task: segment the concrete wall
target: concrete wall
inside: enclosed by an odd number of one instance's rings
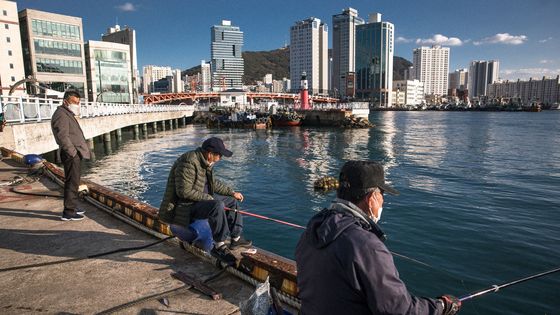
[[[327,126],[334,126],[343,121],[347,117],[352,115],[351,111],[331,110],[303,110],[298,112],[304,116],[304,125]]]
[[[58,148],[51,130],[50,120],[38,123],[32,123],[7,125],[0,134],[0,147],[4,147],[23,154],[40,154],[52,151]],[[179,111],[175,112],[167,112],[145,113],[108,116],[79,119],[85,138],[89,139],[112,131],[118,129],[133,125],[192,116],[193,111]]]

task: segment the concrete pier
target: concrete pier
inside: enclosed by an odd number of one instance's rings
[[[146,245],[158,240],[86,203],[80,202],[79,207],[86,210],[86,220],[63,222],[60,218],[63,208],[62,198],[23,195],[12,192],[8,186],[0,186],[0,223],[3,227],[0,232],[0,308],[4,314],[38,313],[47,314],[92,314],[107,311],[120,314],[210,314],[227,315],[240,314],[238,304],[250,296],[255,288],[226,273],[207,283],[223,296],[221,300],[213,300],[172,277],[171,273],[181,271],[201,281],[217,273],[219,269],[182,250],[170,241],[141,250],[117,253],[93,259],[85,259],[90,255],[112,251],[116,249]],[[19,190],[27,192],[62,194],[61,188],[43,176],[39,181],[16,186]],[[26,176],[28,170],[9,159],[5,159],[0,162],[0,182],[5,182],[17,175]],[[169,302],[168,308],[157,300],[165,296]],[[74,262],[62,262],[70,259],[82,259]],[[148,298],[160,294],[160,297]],[[128,304],[140,300],[133,305]]]
[[[135,140],[138,140],[139,138],[140,129],[139,131],[139,125],[134,125],[133,128],[133,136]]]
[[[157,133],[158,129],[157,126],[157,122],[153,122],[152,125],[153,133]]]
[[[142,133],[144,138],[147,138],[148,136],[148,127],[146,123],[142,124]]]
[[[122,129],[119,128],[115,130],[115,134],[116,136],[117,142],[122,142]]]
[[[161,121],[162,131],[165,131],[166,129],[166,127],[165,120],[163,120]]]
[[[91,162],[95,162],[96,158],[94,149],[95,147],[94,140],[92,137],[91,139],[87,139],[86,141],[88,145],[88,147],[90,151],[90,160]]]

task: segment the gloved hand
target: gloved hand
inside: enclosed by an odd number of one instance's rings
[[[456,314],[459,310],[461,306],[461,302],[457,297],[450,295],[445,295],[438,297],[438,302],[440,302],[443,306],[443,310],[442,315],[452,315]]]

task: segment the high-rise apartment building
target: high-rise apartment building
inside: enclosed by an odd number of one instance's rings
[[[468,70],[466,69],[458,69],[453,72],[449,74],[449,90],[450,90],[454,89],[459,91],[463,91],[467,89],[468,75]]]
[[[328,29],[326,24],[322,23],[320,19],[311,17],[305,20],[296,22],[290,29],[290,78],[291,82],[300,82],[302,73],[306,72],[307,76],[309,93],[314,94],[328,94],[329,77],[328,74]],[[297,92],[301,89],[299,85],[292,85],[291,92]]]
[[[499,73],[499,61],[495,60],[489,61],[484,61],[472,61],[469,68],[468,79],[468,88],[470,96],[472,97],[487,96],[487,89],[488,85],[498,81]]]
[[[28,9],[18,12],[23,52],[25,74],[34,78],[43,89],[38,89],[33,85],[27,85],[30,93],[48,93],[52,90],[62,92],[70,88],[78,90],[84,98],[88,98],[87,82],[85,68],[82,18]]]
[[[382,22],[380,13],[374,13],[369,16],[368,23],[356,26],[356,98],[364,100],[368,100],[375,106],[388,107],[392,106],[393,63],[394,47],[394,25],[389,22]]]
[[[176,69],[172,71],[172,84],[171,91],[174,93],[182,93],[184,90],[184,81],[182,80],[181,71],[180,69]]]
[[[333,40],[332,47],[332,89],[335,96],[343,98],[347,96],[354,97],[353,93],[347,93],[348,88],[347,79],[348,74],[355,72],[356,38],[356,26],[364,24],[364,20],[358,17],[358,11],[352,8],[348,8],[343,10],[341,14],[333,15],[332,22],[332,36]],[[348,82],[354,87],[354,82]]]
[[[129,45],[115,43],[102,41],[90,41],[85,44],[85,55],[88,90],[88,97],[90,101],[110,103],[133,103],[132,94],[132,76],[130,64],[130,52]]]
[[[242,47],[244,42],[243,33],[238,26],[231,26],[231,21],[223,20],[221,25],[215,25],[211,27],[211,57],[212,85],[214,90],[237,89],[241,89],[243,86],[242,77],[244,73],[244,61],[242,55]]]
[[[143,91],[145,94],[154,92],[154,82],[172,75],[171,67],[150,65],[148,65],[143,67]]]
[[[521,81],[521,80],[490,83],[487,88],[487,96],[490,98],[497,98],[510,99],[505,101],[510,101],[513,103],[520,103],[527,106],[536,103],[541,103],[546,106],[553,105],[557,106],[560,101],[560,76],[556,76],[555,78],[542,77],[542,79],[532,78],[527,81]]]
[[[209,92],[212,88],[212,86],[211,65],[204,60],[202,60],[201,63],[201,68],[200,91],[205,92]]]
[[[17,7],[17,3],[13,1],[0,0],[0,89],[0,95],[8,95],[11,87],[18,81],[25,78],[19,23]],[[13,95],[20,95],[25,93],[25,84],[14,88]]]
[[[448,47],[442,47],[438,45],[435,45],[431,47],[421,47],[413,50],[413,60],[414,78],[424,83],[424,90],[426,95],[436,95],[440,96],[447,95],[448,89],[449,60],[450,50]]]
[[[133,103],[137,103],[139,86],[140,86],[139,73],[137,62],[136,34],[135,30],[127,26],[125,26],[122,30],[119,25],[116,25],[107,29],[107,33],[102,36],[102,41],[109,42],[124,44],[129,45],[129,55],[131,71],[132,75],[133,97]]]

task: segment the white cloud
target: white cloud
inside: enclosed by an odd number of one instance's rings
[[[511,35],[508,33],[498,33],[498,34],[488,37],[482,39],[478,41],[474,41],[473,43],[474,45],[491,44],[502,44],[517,45],[522,44],[527,41],[527,36],[523,35]]]
[[[409,39],[404,37],[399,36],[398,38],[397,36],[396,42],[399,43],[410,43],[414,41],[413,39]]]
[[[505,80],[515,80],[519,79],[526,80],[530,78],[536,78],[540,79],[544,76],[549,77],[555,77],[560,75],[560,69],[544,68],[523,68],[521,69],[510,69],[500,70],[500,77]]]
[[[127,2],[123,4],[116,7],[118,9],[122,11],[128,12],[135,11],[136,11],[137,8],[136,7],[133,3],[129,2]]]
[[[540,40],[539,39],[539,43],[545,43],[553,39],[552,37],[548,37],[548,38]]]
[[[539,63],[542,64],[552,63],[552,60],[542,59],[544,60],[540,60]]]
[[[419,39],[421,38],[416,39],[416,44],[423,45],[435,45],[456,46],[460,46],[463,44],[462,40],[456,37],[448,37],[441,34],[435,34],[432,38],[424,39]]]

